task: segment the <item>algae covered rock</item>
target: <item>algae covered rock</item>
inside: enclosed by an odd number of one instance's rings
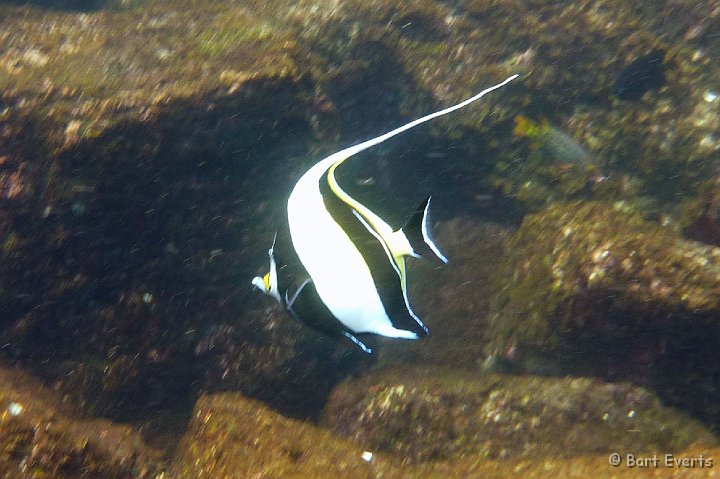
[[[65,479],[85,478],[108,479],[150,479],[162,477],[164,466],[159,453],[145,445],[137,432],[127,426],[117,425],[105,420],[78,420],[56,393],[40,385],[23,372],[3,366],[0,370],[0,478],[42,478]]]
[[[720,249],[683,239],[672,230],[644,220],[639,216],[601,203],[574,203],[555,205],[540,213],[528,215],[517,232],[506,244],[506,264],[496,277],[502,286],[495,301],[487,332],[491,353],[502,362],[506,360],[528,370],[538,358],[552,361],[559,372],[599,376],[613,380],[629,380],[653,389],[666,403],[692,413],[712,427],[720,423],[717,351],[720,346],[720,325],[717,320],[720,297]]]
[[[718,310],[720,295],[720,250],[681,238],[671,231],[649,222],[634,214],[621,212],[601,203],[574,203],[555,205],[540,213],[528,215],[519,229],[506,246],[507,258],[505,268],[497,277],[504,284],[496,300],[491,330],[487,333],[500,348],[521,344],[544,349],[556,349],[563,334],[576,334],[579,330],[595,332],[606,337],[623,334],[635,327],[657,331],[673,325],[691,328],[693,317],[699,321]]]
[[[346,381],[334,390],[324,412],[324,424],[338,433],[350,437],[366,447],[393,454],[409,461],[431,461],[455,458],[483,457],[487,458],[560,457],[615,451],[677,451],[696,441],[715,443],[715,437],[700,424],[681,413],[662,406],[658,398],[646,390],[627,383],[608,383],[586,378],[550,378],[492,375],[477,375],[466,370],[427,369],[378,371],[358,381]]]
[[[362,458],[363,449],[305,422],[286,418],[256,401],[248,399],[237,393],[221,393],[201,397],[197,402],[187,434],[179,448],[173,477],[192,479],[211,478],[216,479],[257,477],[280,478],[306,478],[338,476],[347,477],[367,477],[373,473],[375,466]]]
[[[342,477],[349,479],[386,478],[390,479],[419,478],[438,479],[478,477],[500,479],[521,475],[526,478],[567,477],[578,478],[595,477],[608,469],[617,477],[654,477],[655,470],[643,471],[622,467],[610,469],[607,454],[568,458],[552,457],[532,457],[494,460],[476,446],[473,452],[447,460],[411,464],[413,456],[384,454],[371,437],[362,438],[359,445],[313,424],[284,417],[260,403],[236,393],[220,393],[204,396],[197,402],[188,431],[177,450],[168,476],[181,479],[243,479],[253,477],[273,479]],[[557,405],[553,407],[550,396],[545,399],[552,413],[572,417],[571,423],[579,424],[584,417],[591,425],[578,427],[574,436],[563,439],[567,444],[574,440],[586,444],[607,439],[587,437],[586,431],[606,433],[610,427],[622,426],[613,437],[626,436],[614,444],[628,447],[623,451],[639,451],[647,444],[675,448],[692,440],[706,437],[706,433],[688,420],[671,412],[656,409],[656,400],[642,390],[626,385],[604,385],[597,382],[567,380],[543,391],[552,395]],[[423,403],[419,389],[413,392],[419,372],[399,379],[399,372],[391,382],[375,376],[376,387],[360,391],[373,380],[356,382],[356,404],[344,403],[348,411],[368,404],[364,400],[380,399],[385,387],[409,386],[403,395],[395,395],[393,406],[384,418],[375,417],[375,421],[394,421],[402,413],[400,407],[414,405],[436,410],[438,415],[449,412],[442,406],[451,400],[467,400],[469,406],[481,401],[468,395],[481,390],[469,378],[465,390],[461,383],[450,383],[458,374],[444,381],[434,380],[433,392],[439,393],[441,388],[448,401],[437,395],[432,403]],[[532,381],[505,388],[506,392],[495,396],[492,410],[478,412],[480,418],[493,417],[487,428],[507,429],[505,414],[518,414],[509,410],[515,398],[535,395],[533,390],[520,391],[521,387],[538,385]],[[649,419],[640,416],[651,413],[665,425],[650,425],[648,433],[657,433],[655,439],[635,444],[637,437],[646,438],[646,434],[635,429],[625,430],[624,427],[646,425]],[[457,414],[447,420],[459,426],[448,432],[458,442],[471,439],[461,437],[460,417],[470,418],[470,411],[464,412],[461,401],[454,405]],[[712,456],[719,449],[696,443],[693,448],[679,452],[676,456]],[[602,401],[608,401],[607,418],[594,418],[589,414]],[[591,405],[587,408],[571,402],[592,391],[602,393],[595,399],[586,398]],[[682,477],[706,477],[707,470],[694,471],[681,470]],[[515,438],[533,435],[532,427],[511,433]],[[404,431],[407,437],[418,438],[409,430],[421,427],[423,423],[413,423]],[[525,410],[540,403],[539,399],[523,400]],[[545,441],[551,441],[564,431],[551,431]],[[502,389],[500,381],[492,380],[486,387]],[[548,431],[537,418],[534,429]],[[349,382],[341,388],[347,394],[354,384]],[[568,386],[573,391],[567,399],[563,390]],[[605,429],[597,425],[598,420],[607,424]],[[635,411],[638,416],[628,417],[628,411]],[[668,477],[677,472],[668,470]]]
[[[53,2],[37,0],[0,5],[0,232],[3,236],[0,270],[0,336],[5,354],[28,365],[91,411],[139,424],[147,434],[166,410],[181,407],[186,414],[199,390],[237,389],[299,417],[316,415],[333,383],[362,362],[355,358],[336,360],[332,345],[299,328],[251,294],[249,280],[266,261],[265,254],[275,230],[282,227],[284,202],[293,182],[313,160],[350,143],[467,96],[497,79],[521,70],[524,81],[455,118],[443,120],[432,128],[455,125],[438,140],[424,131],[399,146],[391,166],[414,188],[422,167],[465,173],[473,190],[496,186],[514,197],[530,179],[516,173],[519,155],[509,152],[511,118],[518,113],[555,112],[550,119],[604,157],[621,164],[620,150],[644,137],[655,145],[636,169],[649,179],[670,163],[682,156],[664,152],[665,133],[679,112],[686,112],[676,145],[692,140],[695,166],[715,153],[710,133],[718,125],[714,104],[698,97],[675,95],[662,109],[664,122],[655,133],[658,116],[643,112],[639,120],[628,105],[609,111],[603,99],[626,60],[657,42],[658,33],[632,20],[645,12],[607,2],[595,9],[569,2],[474,1],[456,5],[433,2],[337,2],[322,9],[311,2],[240,2],[179,0],[54,2],[67,9],[44,9]],[[497,258],[475,268],[468,257],[447,275],[461,281],[444,287],[426,305],[452,314],[443,331],[441,318],[428,322],[436,334],[405,357],[472,367],[491,336],[483,337],[489,290],[483,280]],[[696,64],[687,62],[688,52],[680,49],[681,71],[701,75],[670,75],[670,92],[705,91],[714,70],[706,58]],[[435,142],[454,150],[420,160],[410,147]],[[707,170],[688,168],[671,191],[683,191]],[[451,232],[490,246],[470,226],[458,225]],[[79,5],[114,6],[115,10],[74,11]],[[452,341],[461,335],[467,340],[459,347]]]
[[[3,238],[0,266],[0,333],[5,355],[24,363],[91,412],[138,424],[151,437],[168,409],[182,409],[178,416],[187,416],[199,389],[241,389],[298,415],[313,415],[323,397],[297,396],[291,377],[299,381],[315,373],[318,395],[327,391],[339,374],[326,359],[332,346],[307,346],[308,354],[298,360],[295,347],[305,339],[289,318],[272,314],[251,290],[250,279],[266,260],[266,251],[283,216],[283,199],[274,189],[289,190],[294,172],[305,167],[299,159],[309,156],[308,93],[312,89],[293,68],[286,36],[270,27],[267,11],[218,2],[160,2],[120,11],[94,11],[88,14],[1,4],[0,74],[0,233]]]

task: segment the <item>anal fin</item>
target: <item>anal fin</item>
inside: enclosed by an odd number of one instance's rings
[[[351,333],[350,333],[346,331],[341,334],[348,339],[366,353],[368,354],[372,354],[372,350],[368,347],[361,341],[355,336]]]

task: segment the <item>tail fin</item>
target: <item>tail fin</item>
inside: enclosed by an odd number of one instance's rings
[[[413,215],[409,219],[405,225],[401,230],[405,235],[409,243],[413,250],[412,256],[428,259],[434,256],[444,263],[448,262],[447,257],[443,255],[431,237],[429,232],[428,223],[428,214],[431,198],[429,195],[421,204]]]

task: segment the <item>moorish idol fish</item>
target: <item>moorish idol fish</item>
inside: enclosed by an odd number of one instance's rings
[[[518,77],[514,75],[458,104],[422,117],[384,134],[335,153],[315,164],[298,180],[288,199],[287,210],[292,248],[300,263],[294,273],[289,265],[280,262],[275,252],[275,240],[269,251],[270,271],[263,277],[255,277],[252,282],[255,287],[272,297],[287,309],[294,318],[333,338],[348,340],[370,354],[370,349],[357,338],[358,334],[372,334],[395,338],[416,339],[428,335],[428,329],[413,311],[408,300],[405,256],[429,258],[433,256],[446,264],[447,259],[430,237],[428,223],[429,196],[401,229],[395,230],[376,214],[345,191],[337,182],[336,170],[348,158],[421,124],[464,107]]]

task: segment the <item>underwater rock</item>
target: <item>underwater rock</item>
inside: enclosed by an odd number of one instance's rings
[[[505,479],[522,473],[522,477],[531,479],[553,477],[583,478],[594,477],[609,467],[607,454],[568,458],[555,457],[495,460],[482,454],[469,454],[449,460],[411,464],[411,458],[386,454],[372,448],[369,442],[358,445],[325,429],[312,424],[287,418],[259,403],[236,393],[221,393],[202,396],[196,405],[188,431],[177,449],[169,477],[184,479],[243,479],[251,477],[274,479],[323,479],[329,477],[341,477],[349,479],[365,479],[372,477],[399,479],[414,477],[437,479],[480,477],[491,479]],[[639,402],[645,404],[647,393],[624,385],[607,385],[602,399],[612,396],[620,397],[613,404],[634,405]],[[673,440],[683,433],[689,433],[688,440],[704,436],[705,432],[693,426],[691,421],[679,418],[679,431],[659,431],[655,425],[649,429],[659,432],[656,443]],[[703,455],[716,458],[720,450],[697,443],[691,448],[678,453],[677,457]],[[656,477],[653,470],[647,471],[621,467],[612,469],[613,475],[620,478]],[[627,411],[621,409],[618,417],[592,418],[595,422],[604,421],[608,424],[632,424],[634,418],[627,418]],[[707,471],[681,470],[683,477],[706,477]],[[625,444],[629,444],[636,434],[623,429],[615,434],[625,433]],[[560,401],[557,411],[568,406],[568,401]],[[593,442],[593,437],[581,437],[581,443]],[[632,445],[628,451],[640,451],[640,447]],[[591,381],[581,380],[580,390]],[[668,470],[668,478],[679,470]],[[583,405],[575,404],[578,411],[584,410]],[[519,431],[514,434],[519,438],[524,431]],[[532,391],[523,391],[524,395],[532,395]],[[462,388],[457,383],[452,390]],[[597,404],[596,400],[589,398],[590,403]],[[678,438],[678,444],[686,441]]]
[[[717,441],[711,432],[684,414],[662,406],[657,397],[645,389],[626,383],[609,383],[587,378],[550,378],[492,375],[481,375],[465,370],[450,370],[435,368],[417,368],[376,371],[359,380],[346,381],[335,389],[324,411],[323,424],[339,434],[349,437],[364,447],[394,455],[412,462],[435,461],[475,456],[504,459],[564,457],[615,451],[677,451],[696,441],[714,445]]]
[[[260,403],[246,398],[236,393],[222,393],[202,396],[197,402],[187,434],[178,448],[173,477],[188,479],[270,477],[274,478],[367,477],[375,470],[380,459],[374,458],[372,463],[362,459],[363,449],[311,424],[284,417]]]
[[[658,89],[665,84],[665,69],[664,60],[666,52],[662,49],[659,49],[637,58],[633,61],[621,71],[613,86],[613,91],[617,97],[623,100],[629,100],[636,101],[640,99],[645,92]]]
[[[600,103],[619,68],[619,48],[646,49],[657,43],[654,18],[628,4],[608,4],[599,10],[572,2],[471,1],[456,5],[433,2],[337,2],[325,9],[310,2],[198,2],[191,0],[60,2],[63,6],[95,3],[116,7],[112,10],[74,11],[36,8],[53,2],[37,0],[0,4],[0,202],[0,232],[4,237],[0,267],[0,337],[4,354],[29,366],[88,411],[131,422],[150,435],[165,412],[177,408],[185,418],[199,390],[238,389],[294,416],[313,417],[335,381],[365,364],[334,352],[329,344],[298,328],[278,312],[263,308],[244,286],[264,262],[267,245],[283,216],[282,194],[313,159],[332,150],[340,142],[349,144],[477,91],[478,85],[521,69],[526,74],[509,95],[482,104],[453,121],[441,122],[443,143],[455,151],[436,170],[461,171],[473,192],[489,190],[494,177],[512,199],[531,189],[542,205],[550,197],[530,178],[517,174],[520,155],[505,149],[512,144],[511,118],[520,111],[558,113],[552,119],[595,152],[615,148],[606,158],[639,170],[647,181],[658,177],[656,191],[690,192],[715,153],[718,116],[715,103],[684,93],[707,91],[718,70],[707,56],[679,46],[680,78],[672,81],[666,104],[651,112],[608,110]],[[473,367],[482,354],[488,293],[485,270],[497,264],[493,250],[475,250],[485,265],[469,263],[463,251],[440,282],[418,287],[441,290],[426,306],[448,312],[448,318],[427,316],[433,333],[427,342],[386,347],[387,354]],[[391,164],[414,186],[418,157],[407,143]],[[496,245],[478,235],[478,248]],[[692,154],[682,154],[676,145],[693,146]],[[565,191],[578,191],[575,181]]]
[[[691,413],[713,427],[720,423],[717,379],[720,368],[715,360],[720,341],[720,325],[717,320],[720,297],[720,249],[683,239],[675,232],[644,220],[639,215],[617,211],[602,203],[572,203],[555,205],[540,213],[528,215],[517,232],[506,245],[507,263],[498,271],[497,280],[502,286],[495,300],[487,334],[491,347],[488,351],[507,361],[514,361],[522,371],[526,362],[542,357],[561,367],[560,372],[603,377],[612,380],[629,380],[653,389],[666,403]]]
[[[19,369],[0,366],[0,458],[0,476],[7,477],[73,479],[77,478],[116,479],[138,478],[147,479],[161,477],[164,465],[159,453],[145,445],[139,435],[128,426],[115,424],[105,420],[77,419],[57,393],[44,387]]]
[[[490,337],[502,349],[520,344],[551,350],[557,347],[563,334],[581,329],[609,337],[627,332],[634,326],[642,325],[643,329],[660,331],[671,324],[693,327],[692,316],[701,319],[704,314],[717,312],[720,301],[720,250],[681,238],[669,230],[644,220],[636,215],[617,211],[602,203],[576,203],[554,205],[542,212],[527,216],[519,229],[506,245],[507,257],[505,268],[496,276],[503,286],[495,302]]]

